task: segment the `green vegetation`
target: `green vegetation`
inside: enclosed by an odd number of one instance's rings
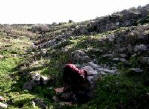
[[[148,15],[147,17],[138,21],[139,25],[137,26],[121,27],[100,33],[97,32],[88,34],[82,34],[78,36],[74,35],[72,30],[78,28],[77,25],[86,26],[90,21],[79,23],[70,22],[50,25],[46,25],[46,30],[41,32],[42,28],[42,24],[39,30],[33,31],[32,29],[33,25],[20,25],[7,26],[4,28],[0,28],[1,32],[0,33],[0,96],[3,96],[5,99],[4,103],[7,103],[9,109],[16,109],[20,108],[25,109],[39,109],[42,107],[36,103],[34,108],[33,103],[34,100],[39,99],[45,103],[48,109],[148,109],[149,93],[149,69],[147,63],[142,63],[142,57],[149,57],[149,52],[144,50],[145,51],[135,52],[134,50],[135,46],[141,44],[148,45],[149,26],[148,21]],[[116,67],[118,71],[118,74],[107,74],[100,77],[97,81],[96,86],[94,90],[94,95],[92,99],[88,102],[84,104],[75,104],[71,106],[62,106],[59,102],[55,102],[52,97],[56,95],[54,89],[58,87],[62,87],[63,83],[62,78],[62,69],[64,65],[72,60],[71,53],[76,50],[81,50],[85,52],[92,60],[96,60],[97,64],[102,65],[106,65],[111,68]],[[46,85],[41,85],[37,86],[31,90],[27,90],[23,89],[23,85],[30,80],[28,73],[37,73],[46,76],[50,77],[51,81]],[[57,38],[55,42],[56,44],[49,45],[40,48],[40,45],[44,44],[49,41],[54,39]],[[129,69],[132,68],[139,68],[143,71],[137,72]],[[67,33],[71,34],[69,37],[63,38],[68,35]],[[119,57],[121,59],[123,58],[123,61],[118,61]],[[35,48],[33,47],[32,43],[36,44]],[[113,60],[115,57],[117,61]],[[58,37],[59,35],[63,37]],[[119,55],[124,55],[122,57]],[[82,64],[78,62],[77,64]]]

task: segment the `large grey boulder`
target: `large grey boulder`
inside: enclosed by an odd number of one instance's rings
[[[92,86],[92,88],[95,84],[96,80],[97,80],[102,76],[100,75],[111,74],[116,74],[117,73],[117,69],[110,69],[106,67],[104,67],[94,63],[95,62],[91,61],[89,62],[84,64],[81,68],[82,69],[86,70],[87,72],[87,76],[88,74],[87,78],[91,84]]]

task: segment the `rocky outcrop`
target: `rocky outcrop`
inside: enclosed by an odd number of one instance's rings
[[[149,12],[148,7],[149,7],[147,4],[147,6],[140,8],[139,6],[137,9],[133,8],[128,10],[123,10],[123,11],[118,13],[118,12],[108,16],[104,17],[100,17],[90,21],[85,25],[79,26],[77,26],[73,33],[76,35],[84,34],[99,33],[107,31],[116,29],[120,27],[124,27],[137,25],[138,21],[143,19],[147,16]]]
[[[96,80],[100,78],[102,76],[100,75],[110,74],[114,74],[118,73],[116,68],[114,69],[110,69],[108,66],[104,67],[95,63],[93,60],[94,59],[89,58],[89,57],[84,51],[80,50],[75,50],[77,51],[72,52],[72,56],[71,57],[74,63],[78,63],[76,64],[80,63],[80,64],[76,66],[78,66],[82,69],[86,70],[88,75],[87,79],[89,80],[92,86],[93,87],[94,87]],[[113,56],[112,54],[110,55],[104,55],[107,56],[111,56],[109,57]]]

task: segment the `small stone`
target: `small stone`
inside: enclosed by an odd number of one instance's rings
[[[102,57],[112,58],[113,56],[113,54],[106,54],[102,55]]]
[[[128,70],[133,71],[139,73],[139,72],[143,72],[144,71],[139,68],[131,68]]]
[[[109,35],[107,36],[109,41],[111,42],[114,41],[115,37],[114,35]]]
[[[119,58],[113,58],[113,61],[119,61]]]
[[[117,70],[115,70],[103,69],[103,71],[111,74],[115,74]]]
[[[46,49],[42,49],[41,51],[43,55],[44,53],[44,56],[47,52],[47,50]]]
[[[120,58],[120,62],[127,63],[129,62],[124,58]]]
[[[60,102],[59,104],[62,106],[72,106],[72,102]]]
[[[118,22],[116,22],[116,24],[118,27],[120,23]]]
[[[36,73],[30,73],[31,79],[37,82],[40,82],[40,74]]]
[[[120,57],[124,58],[128,56],[125,54],[120,54]]]
[[[124,58],[113,58],[113,61],[117,61],[122,62],[126,64],[128,64],[128,61]]]
[[[13,57],[17,57],[17,54],[12,54]]]
[[[0,109],[3,109],[8,107],[8,105],[0,102]]]
[[[104,51],[102,49],[94,48],[90,49],[90,52],[97,53],[102,53]]]
[[[147,46],[143,44],[139,44],[141,45],[136,45],[134,48],[135,53],[136,52],[141,51],[146,51],[147,50]]]

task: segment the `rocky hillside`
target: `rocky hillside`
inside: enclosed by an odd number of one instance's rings
[[[112,14],[112,15],[101,17],[95,19],[77,23],[71,21],[66,23],[43,25],[0,25],[0,107],[12,109],[20,108],[27,109],[75,109],[145,109],[149,109],[149,42],[149,4],[143,7],[133,8]],[[94,73],[89,79],[91,83],[92,91],[91,99],[87,102],[80,104],[76,103],[72,104],[56,99],[57,94],[54,90],[55,88],[63,86],[62,75],[63,66],[69,62],[76,64],[78,67]]]

